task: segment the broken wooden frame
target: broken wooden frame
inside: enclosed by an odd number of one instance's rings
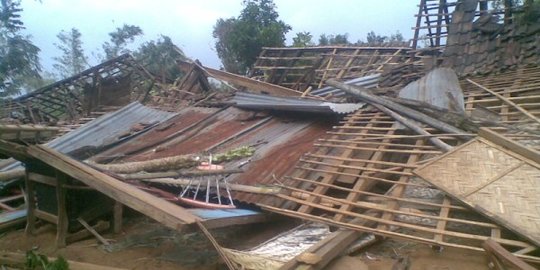
[[[520,258],[540,263],[540,258],[530,255],[537,247],[475,213],[445,196],[432,201],[407,195],[417,189],[421,192],[438,192],[422,182],[412,181],[412,170],[441,153],[436,147],[428,143],[425,135],[411,135],[403,131],[398,130],[396,121],[380,112],[363,110],[346,117],[341,126],[337,126],[315,145],[317,149],[312,153],[307,153],[299,162],[295,171],[284,181],[282,186],[285,191],[277,195],[281,202],[265,202],[261,204],[264,209],[289,216],[320,222],[379,235],[404,239],[435,245],[455,247],[478,251],[482,251],[481,243],[491,237]],[[456,145],[458,141],[457,137],[446,134],[439,134],[433,129],[425,129],[450,145]],[[362,219],[374,222],[376,226],[365,226],[352,223],[353,219]],[[377,211],[379,215],[374,216],[366,211]]]
[[[418,7],[418,13],[414,15],[416,18],[416,22],[415,27],[411,27],[414,32],[411,46],[413,50],[420,49],[418,50],[434,49],[439,50],[444,48],[446,44],[446,40],[448,36],[448,29],[452,22],[452,16],[458,1],[450,0],[440,0],[436,1],[424,0],[420,0]],[[489,10],[489,3],[491,0],[483,0],[478,3],[476,11],[474,11],[474,16],[478,17],[484,14],[505,14],[505,9],[504,8],[498,11],[493,10]],[[425,48],[419,48],[420,44],[424,45]],[[510,19],[505,15],[505,19]]]
[[[332,78],[343,80],[351,79],[378,73],[382,73],[386,65],[394,65],[405,62],[410,61],[407,55],[409,48],[395,47],[349,47],[327,46],[321,47],[263,48],[261,53],[255,62],[253,70],[250,75],[255,78],[273,84],[283,86],[303,92],[310,87],[314,89],[323,87],[326,80]]]
[[[533,117],[540,117],[540,67],[531,66],[509,71],[503,73],[486,76],[471,77],[470,79],[481,86],[475,85],[467,80],[460,80],[461,86],[464,92],[465,98],[465,108],[467,112],[472,113],[476,108],[481,107],[490,110],[500,117],[503,123],[512,124],[522,124],[531,121],[529,116],[514,106],[509,105],[508,100],[529,113]],[[497,96],[481,88],[486,88],[493,92],[497,93]]]
[[[95,66],[71,77],[59,81],[14,99],[2,101],[2,109],[0,112],[1,117],[7,117],[16,112],[22,115],[33,123],[40,123],[59,120],[75,120],[87,114],[94,109],[104,104],[100,104],[100,100],[109,93],[102,92],[108,85],[112,85],[126,83],[130,87],[126,90],[131,94],[131,100],[136,100],[143,99],[149,90],[143,82],[147,80],[153,80],[153,76],[141,66],[128,54],[124,54]]]

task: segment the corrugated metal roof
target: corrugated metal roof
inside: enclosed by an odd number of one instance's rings
[[[107,114],[88,123],[83,126],[52,141],[46,145],[60,152],[65,153],[78,149],[82,147],[91,146],[97,147],[109,144],[118,141],[118,136],[128,131],[135,125],[139,123],[157,124],[174,116],[177,113],[172,113],[158,110],[147,107],[138,102],[134,102],[110,114]]]
[[[172,117],[177,114],[158,110],[147,107],[138,102],[134,102],[112,113],[104,115],[90,122],[75,130],[53,140],[46,144],[50,147],[62,153],[67,153],[85,147],[98,147],[119,141],[118,136],[126,133],[135,125],[141,123],[159,123]],[[21,164],[15,161],[2,169],[5,171],[17,167]]]
[[[166,126],[170,123],[176,123],[169,128],[176,130],[167,133],[150,131],[107,151],[103,156],[114,157],[116,162],[146,160],[192,153],[223,153],[244,146],[252,146],[255,150],[254,156],[221,164],[226,168],[236,168],[243,164],[242,169],[246,172],[229,176],[228,182],[255,186],[273,184],[275,179],[284,175],[292,170],[300,156],[311,149],[315,140],[319,138],[337,122],[336,117],[278,117],[230,107],[224,110],[214,109],[214,113],[210,115],[205,113],[206,117],[198,117],[199,121],[183,121],[185,115],[196,111],[199,115],[202,111],[198,108],[188,109],[161,125]],[[255,203],[262,199],[265,195],[243,192],[234,192],[233,198],[242,202]],[[147,141],[159,142],[156,144],[144,145],[138,153],[127,154],[134,149],[140,146]]]
[[[365,103],[333,103],[303,98],[287,97],[278,97],[267,95],[242,92],[237,92],[235,96],[232,100],[236,107],[247,109],[268,110],[277,110],[301,112],[336,114],[334,113],[343,114],[354,112],[365,105]]]
[[[357,78],[346,81],[345,80],[345,84],[358,86],[365,88],[373,88],[377,87],[381,74],[375,74],[368,76]],[[310,95],[311,94],[317,96],[325,96],[330,95],[338,97],[345,95],[345,92],[340,89],[330,86],[325,87],[311,91]]]

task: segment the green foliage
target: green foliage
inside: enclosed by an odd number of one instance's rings
[[[522,8],[523,10],[522,14],[517,15],[517,21],[521,24],[536,24],[540,23],[540,1],[526,0]]]
[[[102,46],[103,50],[105,54],[105,60],[109,60],[119,56],[119,55],[130,52],[126,47],[136,39],[136,37],[143,35],[143,31],[139,26],[131,25],[124,24],[121,28],[119,27],[113,32],[109,33],[110,38],[110,42],[105,42]]]
[[[20,32],[24,27],[19,14],[22,10],[20,7],[20,1],[10,0],[1,0],[0,3],[0,98],[21,93],[22,90],[29,88],[27,81],[30,80],[40,79],[39,73],[41,69],[38,54],[40,49],[31,42],[29,36],[23,36]]]
[[[399,31],[396,31],[396,33],[389,36],[385,36],[376,34],[373,30],[367,34],[366,40],[367,38],[367,42],[364,42],[360,40],[357,43],[357,45],[364,46],[372,47],[389,46],[395,46],[399,47],[408,45],[403,36]]]
[[[348,41],[348,33],[344,33],[346,34],[328,35],[324,34],[320,35],[319,40],[319,46],[338,45],[348,45],[352,44]]]
[[[279,19],[275,4],[271,0],[246,0],[243,2],[244,8],[238,18],[218,19],[214,27],[213,36],[217,39],[215,47],[224,67],[227,71],[241,74],[245,74],[253,65],[264,46],[275,47],[284,47],[285,35],[292,28]]]
[[[59,73],[62,78],[65,78],[77,74],[81,72],[88,66],[87,59],[85,55],[82,47],[81,34],[78,29],[72,28],[69,32],[62,30],[57,36],[61,43],[55,43],[56,48],[62,52],[62,56],[53,58],[56,62],[53,66]]]
[[[216,24],[213,31],[213,36],[216,40],[215,46],[218,56],[221,60],[224,69],[230,72],[235,73],[241,73],[242,65],[239,60],[238,53],[236,49],[232,47],[231,40],[234,33],[234,29],[237,23],[237,19],[234,18],[224,19],[219,18]]]
[[[143,44],[134,54],[135,58],[150,72],[160,77],[162,82],[170,81],[177,78],[182,74],[176,63],[177,60],[185,60],[186,57],[182,50],[179,48],[172,42],[170,37],[162,35],[161,38],[156,41],[150,41]]]
[[[313,36],[309,32],[303,31],[305,32],[300,32],[296,33],[296,37],[293,38],[293,42],[292,46],[295,47],[305,47],[314,46],[314,44],[312,40]]]
[[[67,262],[64,258],[60,256],[55,260],[51,262],[48,259],[46,255],[39,254],[32,250],[26,252],[26,256],[25,269],[30,270],[38,270],[36,269],[45,270],[69,270],[69,266]]]
[[[252,156],[255,152],[255,148],[250,146],[245,146],[237,148],[236,148],[229,151],[225,153],[218,154],[213,157],[213,162],[215,163],[219,163],[238,159]]]

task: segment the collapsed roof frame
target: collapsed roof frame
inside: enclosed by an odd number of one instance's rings
[[[427,49],[432,49],[436,50],[443,49],[446,45],[447,38],[449,34],[449,27],[452,22],[453,13],[456,7],[459,3],[453,0],[439,0],[438,2],[434,2],[426,0],[420,0],[418,13],[415,14],[416,20],[416,26],[412,28],[414,30],[414,34],[411,46],[413,50],[419,49],[419,41],[427,41],[428,44]],[[500,14],[504,14],[504,20],[507,21],[511,20],[512,12],[511,2],[507,1],[504,2],[505,6],[502,10],[497,11],[489,8],[489,2],[493,0],[479,0],[476,5],[473,17],[479,17],[486,14],[492,14],[496,15]]]
[[[395,65],[400,63],[413,61],[408,54],[410,48],[398,47],[356,47],[324,46],[322,47],[296,47],[274,48],[264,47],[255,64],[250,76],[269,83],[286,87],[303,92],[311,88],[316,89],[325,86],[324,81],[329,78],[346,80],[374,74],[382,73],[386,65]]]
[[[146,80],[154,81],[154,77],[143,67],[139,65],[131,55],[124,54],[117,57],[85,70],[80,73],[56,82],[14,99],[4,101],[2,113],[3,118],[11,115],[9,113],[18,112],[33,123],[46,122],[46,120],[75,120],[88,113],[94,108],[99,106],[99,100],[102,94],[102,88],[109,83],[118,83],[119,81],[128,79],[130,84],[132,99],[141,101],[146,98],[147,93],[153,86],[152,84],[145,89],[143,83]],[[85,101],[88,95],[95,95],[98,103],[93,105],[91,100]]]

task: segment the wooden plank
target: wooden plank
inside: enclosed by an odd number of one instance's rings
[[[35,211],[36,207],[35,194],[34,184],[29,178],[29,174],[28,170],[25,170],[25,183],[26,191],[27,213],[27,221],[26,225],[25,232],[28,235],[33,235],[35,232]]]
[[[30,172],[28,175],[29,179],[32,181],[51,186],[57,186],[57,178],[36,173]]]
[[[63,186],[66,182],[66,175],[58,171],[56,172],[57,178],[56,192],[57,210],[57,228],[56,243],[57,247],[61,248],[66,246],[66,239],[68,228],[69,221],[67,214],[66,194],[66,190]]]
[[[351,244],[358,239],[361,233],[353,230],[338,230],[327,236],[325,238],[309,248],[305,251],[283,265],[279,270],[307,270],[324,269],[333,259],[339,255]],[[314,265],[303,264],[298,259],[303,253],[309,253],[314,254],[321,259]]]
[[[166,226],[176,230],[186,224],[191,224],[200,219],[193,215],[181,207],[154,196],[126,183],[120,181],[56,151],[45,146],[40,145],[28,147],[28,153],[34,157],[97,190],[117,201],[156,220]]]
[[[86,221],[79,217],[77,220],[79,223],[95,237],[104,245],[106,245],[106,246],[110,244],[108,240],[102,237],[93,227],[89,225]]]
[[[499,259],[503,260],[507,264],[513,267],[515,267],[521,270],[532,270],[536,269],[521,260],[505,249],[499,244],[491,239],[487,239],[482,245],[485,251],[493,255],[492,259]],[[507,267],[500,267],[502,268],[496,268],[499,270],[503,270]],[[493,263],[497,264],[496,262]]]
[[[68,235],[67,234],[66,241],[68,243],[72,243],[89,237],[94,235],[91,232],[86,229],[83,229],[79,231]],[[108,230],[110,226],[110,222],[100,220],[93,226],[91,227],[97,232],[102,232]]]
[[[511,140],[488,128],[482,127],[477,135],[488,140],[494,143],[510,150],[511,151],[516,153],[528,159],[540,164],[540,152],[533,149],[529,147],[524,146],[512,140]]]
[[[120,233],[122,229],[123,221],[123,205],[117,201],[115,201],[113,208],[113,232],[116,234]]]
[[[208,76],[244,87],[251,91],[263,92],[268,93],[273,95],[284,96],[299,96],[303,93],[292,89],[256,80],[246,77],[214,69],[208,67],[204,67],[200,66],[200,67],[205,73]],[[190,64],[191,63],[180,61],[179,62],[180,65]]]
[[[54,215],[44,211],[37,209],[34,212],[35,217],[46,221],[54,224],[58,224],[58,217]]]

